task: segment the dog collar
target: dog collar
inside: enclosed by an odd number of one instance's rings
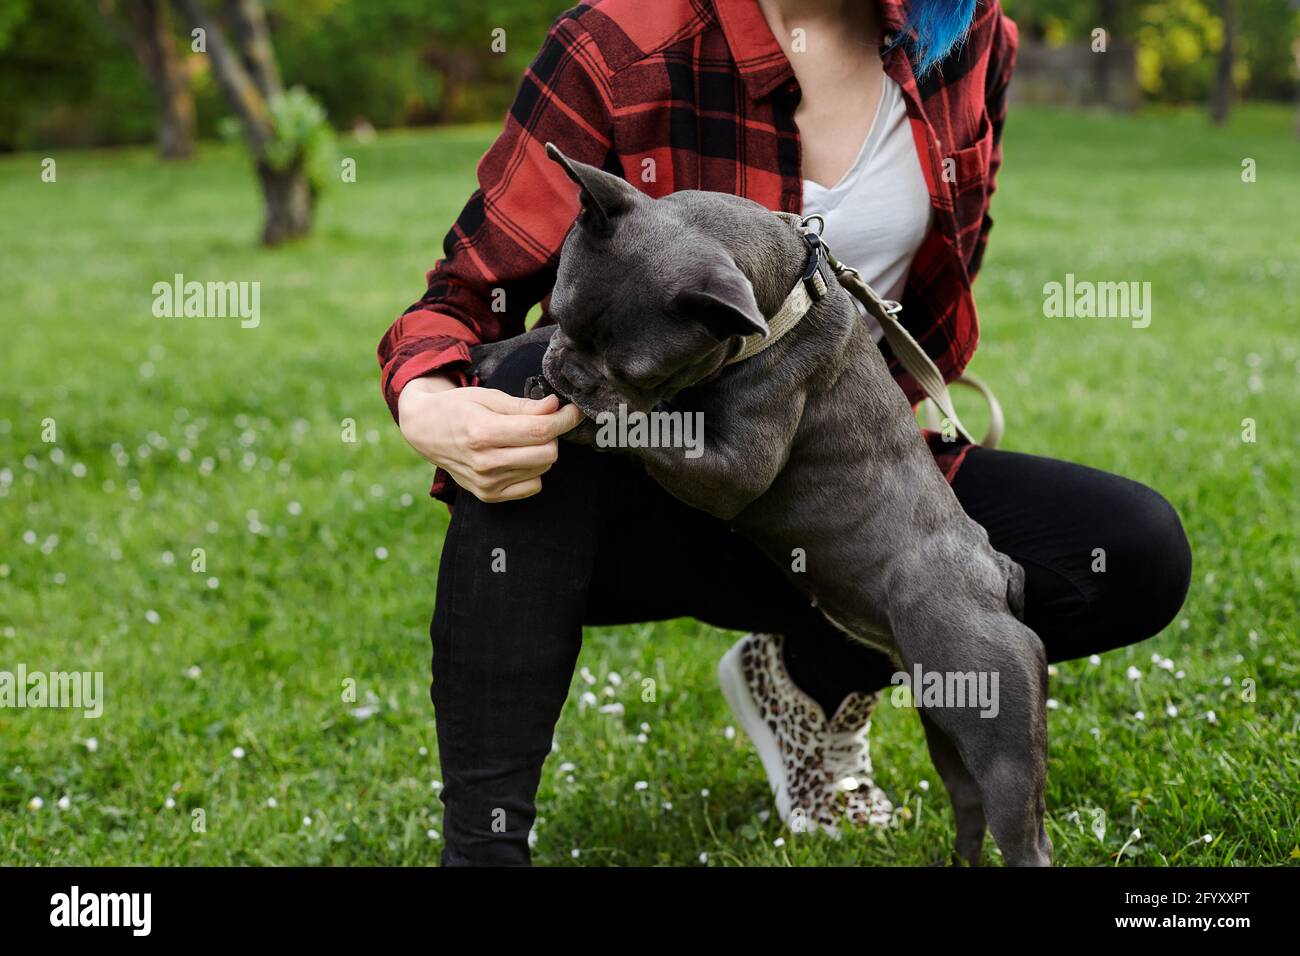
[[[820,228],[813,232],[809,225],[815,220],[824,229],[824,221],[821,216],[813,215],[801,219],[799,223],[800,235],[809,249],[804,271],[779,308],[767,321],[769,332],[743,336],[741,348],[726,364],[733,364],[752,357],[773,345],[796,325],[816,302],[827,294],[827,284],[823,269],[828,261],[828,251],[820,236]]]

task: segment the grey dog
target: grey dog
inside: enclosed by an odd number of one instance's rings
[[[558,323],[513,339],[474,348],[476,369],[485,376],[516,346],[549,338],[542,365],[546,382],[588,416],[566,439],[597,444],[594,423],[605,416],[666,409],[704,416],[704,453],[691,457],[672,447],[627,448],[670,494],[723,520],[756,544],[839,629],[888,653],[907,674],[992,676],[1000,694],[995,717],[973,705],[918,701],[930,753],[954,805],[957,855],[977,864],[987,828],[1010,865],[1051,865],[1052,847],[1044,826],[1046,759],[1046,658],[1041,640],[1022,623],[1024,574],[1020,566],[991,547],[985,529],[967,516],[933,461],[909,406],[848,294],[833,280],[800,321],[756,355],[731,363],[746,338],[762,334],[808,266],[810,248],[796,216],[772,212],[751,201],[721,193],[684,191],[653,200],[617,176],[569,159],[548,144],[549,154],[579,187],[581,211],[563,246],[549,311]]]

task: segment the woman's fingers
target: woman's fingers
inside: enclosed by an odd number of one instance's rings
[[[549,413],[527,414],[498,414],[490,416],[483,416],[483,420],[470,423],[470,429],[479,426],[488,434],[470,436],[472,448],[476,439],[486,447],[541,445],[549,442],[575,427],[583,418],[581,411],[570,405]]]
[[[553,439],[545,444],[497,448],[482,454],[475,470],[481,474],[490,475],[498,479],[513,475],[518,480],[534,477],[541,474],[551,466],[557,459],[559,451],[557,440]]]
[[[513,415],[522,415],[545,414],[553,412],[561,406],[557,395],[549,395],[542,399],[536,400],[512,396],[502,390],[478,387],[467,390],[478,403],[492,411],[502,414]]]
[[[572,405],[560,406],[556,395],[539,400],[522,399],[493,389],[477,389],[475,399],[480,406],[493,414],[476,416],[466,424],[466,443],[471,449],[480,451],[507,446],[544,445],[578,425],[583,417],[581,411]]]
[[[505,501],[516,500],[532,496],[540,492],[542,487],[541,478],[535,477],[512,484],[498,491],[491,501]]]

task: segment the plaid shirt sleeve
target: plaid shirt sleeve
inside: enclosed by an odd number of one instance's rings
[[[998,9],[998,18],[989,55],[988,74],[985,83],[985,102],[993,132],[992,148],[987,175],[987,196],[990,200],[996,189],[996,177],[1002,163],[1002,133],[1007,113],[1007,91],[1014,68],[1018,43],[1018,32],[1015,23]],[[973,249],[968,270],[973,281],[980,268],[993,221],[986,207],[980,230]]]
[[[478,165],[478,186],[443,242],[444,255],[427,275],[427,291],[385,332],[378,349],[384,397],[395,420],[399,393],[412,379],[436,372],[469,384],[469,346],[521,334],[528,311],[550,293],[563,240],[579,209],[576,194],[560,167],[546,158],[544,144],[553,141],[569,156],[600,168],[611,152],[612,126],[608,73],[597,47],[573,11],[558,18],[525,76],[506,118],[504,129]]]

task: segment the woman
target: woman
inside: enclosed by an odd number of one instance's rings
[[[575,190],[542,148],[550,140],[573,158],[616,172],[652,196],[687,188],[734,192],[777,210],[822,214],[829,246],[886,296],[903,302],[902,319],[949,380],[961,373],[975,348],[978,328],[970,287],[984,251],[1017,30],[991,0],[718,0],[601,0],[559,18],[523,82],[501,135],[478,166],[480,185],[448,236],[423,298],[394,323],[379,347],[386,399],[409,444],[440,469],[433,493],[456,503],[442,555],[432,632],[435,705],[444,781],[444,864],[528,863],[535,791],[578,652],[582,626],[693,616],[723,628],[753,631],[728,652],[719,668],[729,703],[760,751],[781,811],[827,828],[887,821],[889,802],[872,783],[866,734],[872,709],[894,670],[888,659],[833,630],[763,557],[720,522],[675,501],[624,458],[556,441],[579,420],[575,408],[515,397],[540,366],[540,353],[524,350],[486,383],[468,380],[468,345],[519,334],[528,309],[549,295],[563,238],[577,211]],[[1073,464],[929,437],[938,464],[966,510],[1026,572],[1025,618],[1057,662],[1154,636],[1180,609],[1190,578],[1190,552],[1177,514],[1157,493],[1132,481]],[[922,393],[890,357],[900,386],[916,402]],[[1105,573],[1093,573],[1098,547],[1105,550]],[[794,719],[767,722],[777,710]]]

